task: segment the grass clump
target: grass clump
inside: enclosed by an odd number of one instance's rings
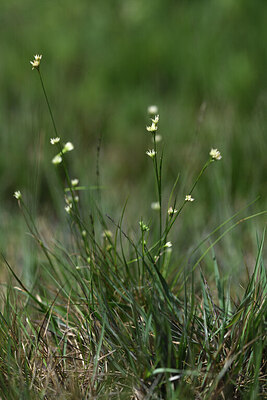
[[[62,179],[69,230],[65,244],[40,232],[21,191],[16,191],[14,195],[25,218],[29,232],[40,248],[36,261],[37,267],[33,285],[27,287],[2,253],[2,257],[12,279],[6,286],[2,298],[0,318],[0,398],[51,399],[55,398],[66,399],[86,398],[99,399],[251,399],[264,398],[266,391],[264,384],[266,363],[265,349],[266,277],[263,261],[264,231],[258,245],[258,252],[254,269],[240,295],[234,297],[222,278],[216,257],[215,246],[227,233],[242,222],[264,214],[262,212],[239,219],[240,212],[224,222],[210,234],[193,250],[177,261],[173,258],[171,237],[176,221],[180,220],[185,207],[191,207],[194,200],[193,191],[207,168],[223,158],[217,149],[211,149],[208,158],[189,191],[180,200],[176,194],[177,178],[167,202],[164,198],[162,176],[163,152],[159,140],[159,115],[154,111],[146,133],[152,136],[153,148],[146,152],[153,162],[157,198],[152,207],[158,220],[149,221],[141,212],[133,233],[126,228],[126,204],[117,220],[103,212],[101,189],[98,185],[95,197],[91,196],[89,210],[82,205],[87,186],[81,186],[78,179],[71,176],[68,165],[68,153],[75,149],[71,142],[61,143],[40,70],[41,56],[36,56],[31,66],[38,72],[56,136],[49,141],[57,150],[51,162],[63,171]],[[209,254],[215,282],[208,282],[205,272],[205,262]]]

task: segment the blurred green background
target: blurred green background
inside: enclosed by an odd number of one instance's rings
[[[267,82],[266,78],[267,56],[267,2],[263,0],[155,0],[151,1],[135,0],[63,0],[25,1],[0,0],[0,121],[0,196],[1,246],[7,249],[16,247],[17,239],[13,239],[5,232],[25,231],[20,225],[16,201],[11,197],[14,190],[20,189],[27,197],[30,209],[54,223],[64,214],[64,202],[56,168],[50,163],[55,151],[48,141],[54,134],[37,73],[31,70],[30,61],[36,53],[43,54],[41,69],[60,135],[64,141],[72,140],[76,150],[69,155],[71,173],[85,185],[96,185],[96,157],[99,138],[102,137],[100,160],[100,182],[104,187],[102,195],[105,212],[117,218],[129,194],[127,225],[135,227],[142,214],[153,219],[150,203],[156,198],[151,161],[144,152],[153,145],[144,127],[148,124],[147,107],[151,104],[157,104],[160,112],[160,133],[163,137],[165,204],[177,173],[182,172],[178,187],[178,199],[182,200],[206,160],[211,147],[219,148],[223,157],[222,161],[211,166],[194,192],[195,202],[186,209],[173,240],[181,249],[190,247],[213,228],[258,196],[262,196],[251,212],[264,209],[266,202],[267,145],[266,140],[267,118]],[[243,256],[249,260],[256,247],[256,232],[260,232],[264,222],[262,218],[239,228],[227,238],[222,246],[225,264],[242,263]]]

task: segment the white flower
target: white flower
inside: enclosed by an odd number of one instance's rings
[[[152,202],[151,205],[151,209],[156,211],[160,210],[160,203],[158,202]]]
[[[52,163],[56,165],[61,163],[62,162],[62,158],[60,154],[58,154],[52,159]]]
[[[72,205],[73,204],[68,204],[70,205],[65,206],[65,210],[69,215],[71,213]]]
[[[18,200],[20,200],[22,196],[20,190],[14,192],[14,197]]]
[[[186,195],[185,197],[185,201],[188,201],[193,202],[194,201],[194,197],[193,199],[191,195]]]
[[[155,105],[150,105],[148,108],[148,114],[155,115],[158,113],[158,107]]]
[[[53,145],[60,142],[60,138],[58,137],[54,138],[52,138],[50,139],[50,143]]]
[[[162,136],[160,134],[156,134],[155,137],[155,142],[157,143],[161,141],[162,140]],[[154,141],[153,137],[152,140],[153,141]]]
[[[73,150],[74,148],[73,144],[71,142],[67,142],[64,146],[63,151],[62,149],[62,153],[65,153]]]
[[[155,115],[155,117],[151,119],[152,123],[155,123],[153,124],[157,125],[159,121],[159,115]]]
[[[174,209],[172,208],[174,207],[169,207],[168,212],[169,216],[172,216],[178,212],[178,210]]]
[[[33,61],[30,61],[30,63],[32,66],[32,70],[35,69],[39,69],[39,67],[42,57],[42,55],[36,55],[35,54],[34,59]]]
[[[75,196],[74,199],[74,200],[77,204],[79,201],[79,196]]]
[[[82,236],[85,237],[86,237],[87,233],[86,230],[83,230],[82,232]]]
[[[146,153],[149,157],[154,158],[156,154],[156,151],[153,149],[151,150],[146,151]]]
[[[153,122],[152,122],[151,126],[147,126],[146,129],[148,132],[156,132],[158,128],[156,124]]]
[[[168,243],[167,241],[164,247],[171,248],[172,246],[172,242],[168,241]]]
[[[214,149],[212,148],[209,154],[211,157],[213,159],[217,161],[221,160],[222,157],[220,153],[217,149]]]
[[[71,181],[71,185],[74,187],[78,185],[79,184],[79,180],[77,179],[72,179]]]

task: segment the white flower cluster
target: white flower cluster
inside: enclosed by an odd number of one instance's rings
[[[72,151],[74,148],[73,144],[71,142],[67,142],[64,146],[61,152],[59,153],[52,159],[52,163],[55,165],[60,164],[62,161],[62,155],[66,153],[67,152]],[[60,138],[58,137],[54,138],[52,138],[50,139],[50,143],[53,145],[60,142]],[[75,186],[74,184],[73,186]]]
[[[168,211],[168,215],[171,217],[179,211],[173,208],[174,207],[169,207]]]
[[[20,190],[14,192],[14,197],[18,200],[20,200],[22,196]]]
[[[42,57],[42,55],[36,55],[35,54],[34,59],[33,61],[30,61],[30,63],[32,66],[32,70],[35,69],[39,69],[40,64]]]
[[[146,151],[146,153],[149,157],[154,158],[156,154],[156,151],[153,149],[151,150]]]
[[[185,197],[185,201],[192,202],[194,201],[194,197],[193,199],[191,195],[186,195]]]
[[[54,138],[51,138],[50,141],[51,144],[54,145],[60,142],[60,138],[58,137]]]
[[[212,148],[209,154],[210,154],[210,155],[212,159],[217,161],[221,160],[222,157],[220,153],[217,149],[214,149]]]
[[[154,118],[151,118],[152,124],[151,122],[151,126],[147,126],[146,129],[148,132],[152,132],[153,133],[157,131],[158,127],[157,124],[158,126],[159,119],[159,115],[155,115]]]

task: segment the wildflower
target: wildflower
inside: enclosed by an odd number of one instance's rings
[[[32,66],[32,70],[35,69],[37,69],[38,71],[39,67],[42,57],[42,55],[36,55],[35,54],[34,59],[33,61],[30,61],[30,63]]]
[[[82,236],[85,237],[86,237],[87,233],[86,230],[83,230],[82,232]]]
[[[18,200],[20,200],[22,196],[20,190],[14,192],[14,197]]]
[[[78,185],[79,184],[79,180],[77,179],[72,179],[71,181],[71,185],[74,187]]]
[[[148,108],[148,114],[152,115],[156,115],[158,112],[158,107],[155,105],[150,105]]]
[[[52,138],[50,139],[50,143],[53,145],[60,142],[60,138],[58,137],[54,138]]]
[[[156,211],[160,210],[160,203],[158,202],[152,202],[151,205],[151,209]]]
[[[178,210],[174,209],[172,208],[174,207],[169,207],[168,211],[168,215],[171,217],[172,216],[178,212]]]
[[[153,149],[151,150],[146,151],[146,153],[149,157],[154,158],[156,154],[156,151]]]
[[[149,231],[149,227],[141,220],[140,222],[139,220],[139,224],[142,232],[148,232]]]
[[[60,154],[58,154],[52,159],[52,163],[56,165],[61,163],[62,162],[62,158]]]
[[[79,196],[75,196],[74,199],[74,200],[77,204],[79,201]]]
[[[156,132],[158,128],[156,124],[153,122],[152,122],[151,126],[147,126],[146,129],[148,132]]]
[[[159,121],[159,115],[155,115],[155,117],[151,119],[152,123],[155,123],[153,124],[157,125]]]
[[[156,143],[160,142],[162,140],[162,136],[160,134],[156,134],[155,137],[155,139],[152,138],[153,142],[155,140]]]
[[[217,149],[214,149],[212,148],[209,154],[210,155],[212,159],[217,161],[221,160],[222,157],[220,153]]]
[[[62,151],[63,154],[67,152],[72,151],[74,148],[73,144],[71,142],[67,142],[64,146],[64,147]]]
[[[71,202],[69,205],[65,206],[65,210],[69,215],[71,212],[72,206]]]
[[[193,202],[194,201],[194,197],[193,199],[191,195],[186,195],[185,197],[185,201],[188,201]]]
[[[172,242],[168,241],[168,243],[167,241],[164,247],[171,248],[172,246]]]

